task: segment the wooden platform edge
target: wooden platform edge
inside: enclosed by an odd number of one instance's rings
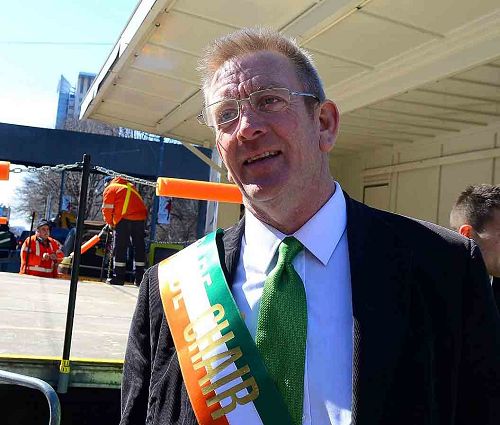
[[[70,358],[70,380],[69,387],[104,388],[120,388],[123,368],[123,361],[118,360]],[[0,357],[0,369],[12,372],[34,377],[44,380],[54,387],[58,384],[60,358],[55,357],[43,356],[10,355],[2,354]]]

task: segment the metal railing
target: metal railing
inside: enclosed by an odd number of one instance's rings
[[[49,404],[49,425],[60,425],[61,411],[59,399],[55,390],[46,382],[40,379],[28,376],[1,370],[0,371],[0,383],[18,385],[38,390],[44,394]]]

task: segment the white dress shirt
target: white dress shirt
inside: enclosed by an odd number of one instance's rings
[[[292,263],[305,285],[308,313],[304,391],[303,424],[321,425],[325,424],[346,425],[351,424],[352,386],[352,310],[349,259],[346,226],[347,220],[345,199],[339,183],[335,183],[335,192],[325,205],[293,235],[306,247],[296,257]],[[277,263],[277,248],[286,235],[255,218],[250,212],[245,212],[245,230],[242,240],[240,256],[232,289],[233,295],[252,337],[255,338],[260,302],[266,277]]]

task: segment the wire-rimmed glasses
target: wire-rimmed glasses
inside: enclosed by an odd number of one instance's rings
[[[200,123],[214,128],[218,128],[238,119],[241,113],[241,103],[245,101],[249,102],[254,111],[267,113],[278,112],[284,110],[290,106],[291,96],[304,96],[313,98],[319,102],[320,100],[316,95],[309,93],[291,91],[286,88],[269,88],[252,92],[248,98],[238,99],[224,99],[213,103],[203,108],[197,119]]]

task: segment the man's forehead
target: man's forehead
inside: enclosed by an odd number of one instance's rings
[[[293,66],[289,59],[280,53],[268,51],[259,51],[245,54],[228,60],[221,65],[214,75],[209,90],[209,97],[233,95],[237,95],[240,85],[253,91],[265,88],[274,87],[286,87],[294,82],[296,78]]]

